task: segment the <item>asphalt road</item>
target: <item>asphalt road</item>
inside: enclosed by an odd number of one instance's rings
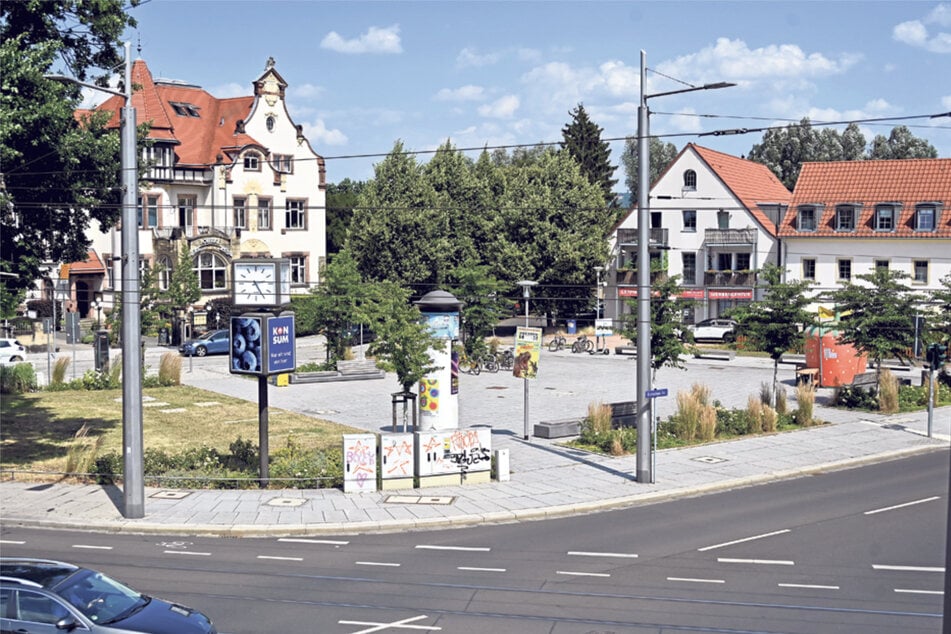
[[[98,567],[146,592],[181,601],[211,614],[222,633],[394,632],[519,633],[695,632],[772,633],[861,632],[865,634],[940,632],[945,571],[949,452],[940,451],[902,460],[700,497],[566,519],[456,530],[311,539],[220,539],[135,536],[2,529],[2,554],[59,558]]]

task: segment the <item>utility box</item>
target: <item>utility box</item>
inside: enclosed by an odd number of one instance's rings
[[[109,372],[109,352],[110,344],[108,331],[104,330],[100,330],[95,333],[93,342],[94,350],[95,369],[100,372]]]
[[[508,449],[497,449],[495,453],[496,480],[500,482],[506,482],[510,480],[510,458]]]

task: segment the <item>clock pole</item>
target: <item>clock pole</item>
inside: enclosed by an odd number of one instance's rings
[[[268,435],[269,416],[268,413],[268,377],[262,374],[258,379],[259,423],[259,445],[260,467],[260,484],[261,488],[266,488],[269,480],[269,458]]]

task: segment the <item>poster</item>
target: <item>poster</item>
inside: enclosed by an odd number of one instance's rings
[[[517,327],[515,342],[515,360],[512,374],[517,378],[534,379],[537,375],[542,339],[542,329],[531,327]]]

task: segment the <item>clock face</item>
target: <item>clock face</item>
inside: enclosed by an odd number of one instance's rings
[[[274,263],[270,262],[255,263],[247,262],[234,262],[234,300],[235,304],[256,305],[273,305],[277,303],[277,293],[276,268]]]

